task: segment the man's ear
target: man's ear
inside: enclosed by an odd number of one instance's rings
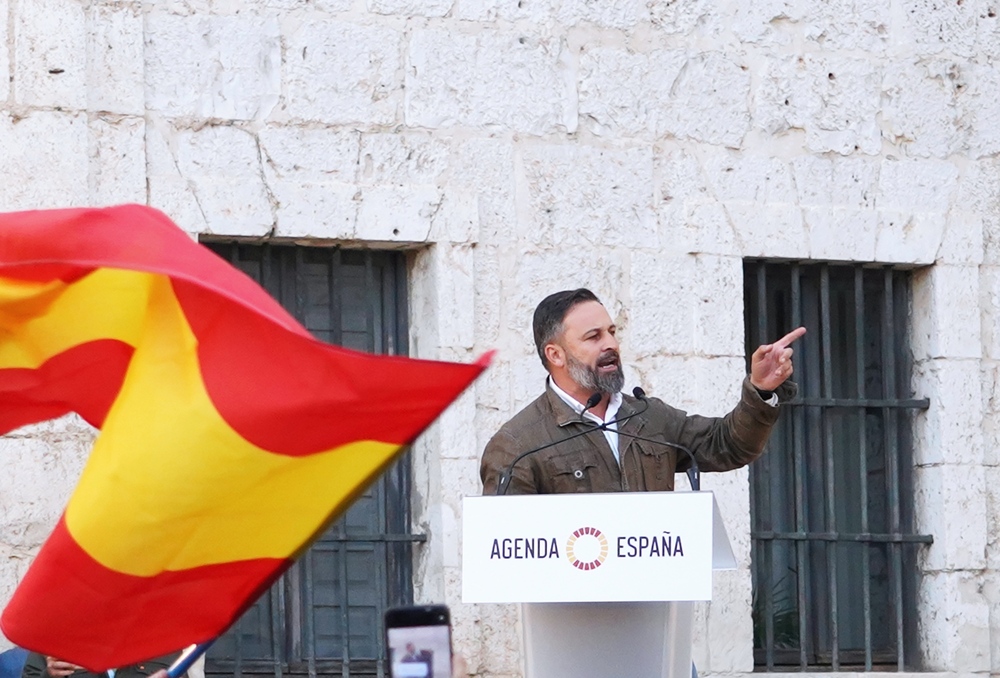
[[[544,352],[547,360],[550,365],[556,367],[564,367],[566,364],[566,355],[563,348],[557,344],[553,343],[548,343],[544,348]]]

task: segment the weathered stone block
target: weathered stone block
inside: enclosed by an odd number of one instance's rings
[[[795,158],[791,163],[799,200],[804,207],[832,206],[865,210],[874,208],[878,185],[880,161],[876,158],[805,155]]]
[[[692,149],[686,143],[669,141],[658,144],[654,150],[654,177],[657,187],[657,202],[661,207],[683,205],[687,202],[704,202],[712,200],[714,196],[709,191],[709,185],[702,169],[701,162]]]
[[[990,467],[1000,466],[1000,361],[992,359],[982,361],[981,371],[982,406],[984,415],[982,424],[984,443],[984,464]],[[998,563],[1000,563],[1000,553],[997,553]],[[991,555],[997,552],[991,551]]]
[[[573,132],[576,128],[577,118],[571,95],[574,87],[564,62],[560,40],[555,36],[542,36],[510,31],[484,30],[472,36],[437,29],[415,31],[410,40],[406,70],[405,97],[405,118],[407,125],[435,129],[457,126],[484,127],[499,126],[534,135],[560,131]]]
[[[912,213],[887,211],[878,213],[877,238],[875,248],[875,258],[880,261],[892,263],[906,263],[929,264],[934,262],[940,249],[945,230],[946,218],[942,213]]]
[[[87,10],[87,21],[88,27],[86,80],[87,86],[87,106],[89,110],[135,115],[144,115],[144,31],[141,7],[137,4],[93,4]]]
[[[85,109],[87,104],[87,24],[83,4],[77,0],[28,0],[16,4],[13,14],[13,79],[14,99],[18,104]]]
[[[719,603],[709,603],[707,631],[709,661],[704,671],[722,674],[744,672],[751,672],[753,668],[753,628],[751,614],[751,588],[749,570],[742,570],[716,572],[713,576],[713,600]]]
[[[919,533],[933,535],[934,543],[924,550],[922,566],[924,571],[979,570],[986,566],[986,547],[988,539],[987,499],[984,470],[981,465],[963,465],[945,463],[940,465],[919,467],[914,470],[914,501],[916,524]]]
[[[929,409],[916,415],[915,426],[914,462],[922,465],[947,463],[981,464],[984,459],[984,448],[981,425],[983,414],[979,368],[975,360],[932,360],[918,362],[915,367],[912,383],[915,396],[931,400]]]
[[[23,578],[34,556],[34,552],[0,545],[0,607],[5,608],[10,600],[17,585]],[[6,649],[12,646],[6,638],[0,635],[0,647]]]
[[[265,119],[276,105],[281,89],[281,40],[277,18],[248,13],[230,16],[204,15],[182,16],[154,10],[146,15],[146,103],[150,109],[167,115],[240,120]]]
[[[687,253],[736,256],[742,253],[742,249],[726,206],[717,202],[703,202],[687,201],[678,205],[670,204],[662,205],[658,211],[659,233],[659,242],[666,244],[671,251]]]
[[[61,515],[82,471],[93,441],[92,429],[84,425],[75,417],[67,417],[40,427],[25,428],[0,438],[0,454],[5,461],[6,479],[4,490],[0,495],[0,543],[18,549],[32,551],[38,548],[48,536]]]
[[[441,17],[447,15],[455,0],[365,0],[368,11],[378,14],[387,15],[401,15],[407,17]]]
[[[980,266],[980,306],[982,310],[982,338],[983,356],[995,360],[1000,358],[1000,266]]]
[[[805,223],[808,236],[810,258],[820,260],[861,261],[871,261],[876,259],[876,243],[878,214],[872,210],[843,209],[832,207],[818,207],[803,210]],[[852,233],[850,238],[845,238],[845,233]]]
[[[687,60],[685,50],[655,51],[649,54],[639,53],[623,48],[597,47],[585,51],[581,57],[579,83],[579,113],[586,126],[596,134],[604,136],[644,136],[661,137],[669,128],[672,111],[672,89]]]
[[[957,167],[948,161],[910,159],[902,160],[887,158],[881,164],[876,207],[883,211],[914,213],[919,212],[946,213],[952,205],[956,193],[959,174]]]
[[[974,158],[994,156],[1000,151],[1000,106],[995,105],[1000,98],[1000,74],[991,64],[974,64],[967,68],[968,85],[958,98],[958,106],[963,120],[968,124],[970,131],[968,138],[968,155]]]
[[[974,213],[952,209],[949,214],[936,260],[941,263],[963,265],[974,265],[982,263],[984,246],[983,223],[982,217]]]
[[[980,7],[979,2],[947,3],[939,3],[932,0],[917,0],[908,4],[906,10],[901,16],[904,21],[901,42],[913,47],[917,53],[922,55],[935,54],[945,51],[963,57],[971,57],[974,53],[976,44],[978,11]]]
[[[966,163],[959,179],[955,204],[964,212],[975,214],[986,220],[1000,216],[1000,158],[990,158]],[[990,263],[1000,263],[1000,258],[990,248],[990,242],[987,242],[984,260]],[[984,228],[984,235],[988,235],[988,230]]]
[[[359,190],[360,202],[357,218],[356,237],[367,240],[386,242],[401,242],[420,243],[427,242],[433,218],[443,199],[441,191],[438,187],[422,185],[398,186],[377,185]]]
[[[9,49],[2,49],[0,52],[0,101],[7,101],[10,93],[10,84],[12,77],[11,66],[9,56]],[[0,21],[0,44],[5,45],[10,45],[12,39],[9,33],[8,27],[9,21]],[[9,0],[0,0],[0,17],[9,17]]]
[[[269,193],[263,179],[259,146],[253,134],[234,126],[176,130],[173,139],[176,166],[181,176],[186,180],[204,218],[208,232],[216,234],[263,235],[274,227],[273,198]]]
[[[814,152],[832,151],[845,155],[858,151],[869,154],[879,153],[881,140],[876,117],[880,109],[880,72],[870,60],[825,54],[808,54],[772,62],[764,74],[756,96],[758,103],[754,119],[755,126],[771,134],[780,134],[794,128],[805,129],[807,149]]]
[[[730,202],[724,206],[739,246],[739,253],[746,257],[787,257],[791,258],[808,257],[812,251],[809,244],[812,234],[806,226],[808,222],[803,219],[803,211],[794,204],[765,204],[741,202]]]
[[[475,340],[475,282],[476,276],[474,250],[470,245],[459,245],[441,244],[433,247],[425,255],[433,258],[436,269],[437,295],[433,309],[438,325],[437,334],[439,345],[471,350]]]
[[[712,0],[696,0],[681,3],[674,0],[649,0],[647,4],[650,22],[659,31],[669,35],[678,34],[717,35],[724,30],[726,17],[717,9],[717,3]]]
[[[362,135],[359,154],[360,162],[359,182],[364,185],[385,184],[441,184],[449,168],[450,150],[446,142],[424,134],[374,133]]]
[[[915,274],[913,284],[913,353],[917,360],[925,358],[979,358],[982,350],[980,331],[981,317],[979,306],[979,272],[976,266],[958,266],[938,265]]]
[[[573,26],[581,23],[592,24],[606,28],[630,29],[645,17],[646,7],[644,0],[609,0],[599,3],[594,3],[587,0],[564,0],[560,5],[555,17],[561,23],[568,26]]]
[[[919,641],[923,670],[957,672],[988,672],[990,664],[989,604],[982,590],[982,574],[960,571],[956,572],[926,573],[921,577],[918,591]]]
[[[709,186],[715,198],[723,202],[737,201],[759,203],[787,203],[796,201],[796,191],[790,165],[783,160],[772,156],[733,151],[726,149],[715,149],[703,154],[703,168]]]
[[[634,247],[648,242],[655,231],[655,216],[652,208],[653,182],[651,152],[645,148],[611,149],[591,146],[535,144],[523,149],[522,163],[532,220],[523,224],[522,239],[536,247],[569,246],[578,248],[583,244],[599,247],[616,246]]]
[[[111,205],[125,203],[146,203],[145,123],[142,118],[119,118],[97,117],[90,122],[90,149],[91,205]]]
[[[695,350],[698,354],[713,356],[744,356],[743,297],[743,275],[742,258],[736,257],[701,255],[696,259],[694,284],[697,290],[695,330]]]
[[[921,63],[891,62],[887,64],[882,86],[886,97],[882,115],[889,136],[911,156],[945,158],[965,147],[968,130],[961,124],[955,100],[956,88],[964,88],[961,65],[953,61],[935,61]]]
[[[673,86],[671,105],[666,116],[666,131],[677,137],[684,137],[711,144],[738,147],[750,128],[750,90],[751,80],[748,65],[735,55],[719,52],[708,52],[690,56]]]
[[[994,572],[1000,568],[1000,520],[1000,467],[993,465],[983,467],[984,482],[986,498],[986,542],[984,546],[986,553],[987,567]],[[1000,602],[1000,600],[994,599],[994,603]]]
[[[515,233],[517,218],[515,195],[516,189],[513,145],[508,139],[474,138],[460,143],[454,148],[451,163],[452,167],[449,182],[467,194],[475,195],[477,207],[476,228],[471,238],[481,243],[508,244]]]
[[[799,3],[798,8],[805,11],[802,22],[807,40],[814,42],[823,50],[860,50],[876,54],[883,53],[888,45],[892,18],[891,6],[885,3],[869,2],[865,0],[833,0],[825,3]]]
[[[761,0],[757,2],[741,4],[733,8],[732,30],[742,42],[761,44],[769,47],[787,45],[798,37],[795,24],[803,19],[804,3],[794,0]]]
[[[360,133],[353,131],[343,131],[326,127],[268,126],[259,131],[260,144],[267,166],[281,179],[296,179],[313,182],[333,181],[349,184],[357,182],[359,170]]]
[[[442,463],[442,487],[446,489],[446,500],[439,505],[442,516],[440,531],[433,537],[442,541],[443,567],[454,568],[460,572],[462,564],[462,496],[479,496],[482,492],[482,485],[479,476],[479,466],[478,459],[444,459]]]
[[[259,134],[259,143],[264,160],[263,169],[268,189],[276,202],[277,234],[282,236],[345,239],[354,237],[358,209],[356,180],[358,171],[359,134],[322,128],[284,127],[266,127]]]
[[[559,4],[559,0],[535,0],[512,3],[506,0],[454,0],[452,14],[457,20],[482,22],[509,21],[524,21],[529,24],[538,24],[550,22],[552,15]]]
[[[90,201],[86,178],[89,173],[88,144],[88,129],[85,115],[45,111],[36,111],[22,117],[0,112],[0,174],[4,179],[0,184],[0,211],[78,206],[86,206]]]
[[[340,240],[352,240],[356,238],[359,209],[356,185],[345,184],[334,181],[320,182],[273,178],[268,175],[267,190],[274,203],[275,219],[274,234],[283,237],[304,237]]]
[[[751,526],[749,467],[723,473],[702,473],[702,489],[714,493],[737,564],[737,578],[748,576],[751,563]],[[711,408],[693,410],[698,413],[715,416],[721,416],[736,406],[739,400],[743,369],[729,369],[716,387],[715,398],[718,404]],[[713,597],[717,600],[727,600],[727,598]],[[749,617],[749,606],[747,612]]]
[[[628,328],[620,333],[620,340],[633,356],[640,358],[655,355],[683,355],[693,351],[697,297],[693,280],[696,261],[694,256],[661,254],[653,251],[637,250],[632,254],[630,285],[629,289]]]
[[[317,17],[303,20],[284,34],[284,50],[283,75],[284,95],[280,109],[275,115],[296,120],[309,120],[337,124],[386,125],[397,121],[402,85],[400,51],[402,35],[395,29],[380,25],[366,25]]]

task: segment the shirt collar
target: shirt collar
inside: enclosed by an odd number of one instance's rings
[[[589,410],[584,416],[598,422],[603,423],[613,420],[623,402],[623,398],[621,393],[618,392],[611,394],[604,420],[602,420],[596,415]],[[550,376],[546,378],[549,386],[557,396],[569,406],[578,415],[584,410],[585,406],[560,388]]]

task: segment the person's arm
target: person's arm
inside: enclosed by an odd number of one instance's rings
[[[491,438],[487,444],[482,456],[480,473],[483,484],[483,495],[493,495],[497,494],[499,480],[501,475],[516,458],[524,451],[507,432],[502,429]],[[514,468],[506,494],[534,494],[538,492],[535,481],[532,462],[531,458],[525,458],[518,462]]]

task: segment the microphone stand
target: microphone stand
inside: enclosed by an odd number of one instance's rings
[[[630,438],[641,441],[662,445],[683,451],[687,456],[691,465],[685,472],[693,491],[700,491],[700,470],[696,459],[692,451],[688,448],[682,445],[665,441],[657,440],[627,433],[623,433],[619,431],[617,434]]]
[[[514,467],[522,458],[570,440],[593,432],[607,430],[612,424],[617,425],[645,412],[649,406],[645,393],[641,388],[636,387],[633,392],[636,398],[644,404],[643,408],[623,417],[617,418],[611,421],[595,425],[566,437],[526,451],[518,455],[504,470],[499,476],[496,496],[503,496],[507,493]]]

